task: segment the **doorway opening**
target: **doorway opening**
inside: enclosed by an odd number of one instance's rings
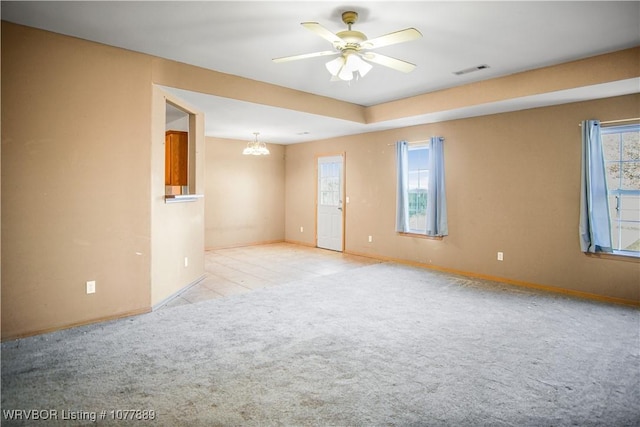
[[[184,110],[176,104],[166,101],[165,152],[165,195],[182,195],[195,194],[195,141],[194,137],[195,115]]]

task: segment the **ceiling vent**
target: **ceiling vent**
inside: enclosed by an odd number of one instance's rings
[[[481,70],[491,68],[487,65],[485,64],[481,64],[483,65],[480,65],[461,70],[454,72],[453,73],[453,74],[458,75],[462,75]]]

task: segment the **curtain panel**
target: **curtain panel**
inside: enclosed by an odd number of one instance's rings
[[[440,137],[432,137],[430,141],[429,172],[429,177],[427,195],[427,230],[426,234],[429,236],[443,236],[448,235],[448,228],[445,183],[444,148],[444,138]]]
[[[610,225],[610,214],[607,193],[606,171],[601,137],[600,124],[599,120],[587,120],[582,122],[582,153],[579,233],[581,249],[584,252],[613,252]]]
[[[398,141],[396,144],[396,159],[397,181],[397,197],[396,220],[396,232],[409,232],[409,204],[407,195],[408,191],[408,141]]]

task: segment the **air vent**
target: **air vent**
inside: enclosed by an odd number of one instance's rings
[[[461,70],[454,72],[453,73],[453,74],[458,75],[462,75],[481,70],[486,69],[491,67],[487,66],[489,65],[483,64],[481,65],[480,65]]]

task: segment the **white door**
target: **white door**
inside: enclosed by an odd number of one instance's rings
[[[343,155],[338,156],[324,157],[318,158],[318,181],[317,222],[317,247],[338,251],[343,251]]]

